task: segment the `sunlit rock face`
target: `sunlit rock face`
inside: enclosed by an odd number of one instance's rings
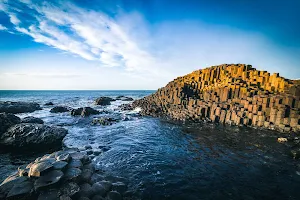
[[[290,80],[280,77],[278,73],[271,74],[266,71],[261,71],[257,70],[250,65],[240,64],[224,64],[217,66],[213,66],[209,68],[198,70],[169,82],[165,87],[161,88],[155,93],[140,100],[134,101],[133,106],[142,108],[142,114],[154,116],[166,116],[178,120],[191,120],[196,121],[203,120],[227,124],[240,125],[259,127],[270,129],[275,129],[286,132],[294,131],[299,133],[300,127],[300,117],[299,113],[300,107],[300,80]]]

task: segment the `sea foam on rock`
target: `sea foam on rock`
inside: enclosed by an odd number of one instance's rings
[[[5,199],[15,199],[32,200],[36,199],[40,200],[51,199],[110,199],[123,199],[122,193],[124,193],[127,189],[126,183],[120,182],[112,182],[104,179],[106,178],[102,174],[103,172],[96,171],[93,164],[85,152],[81,152],[77,149],[63,149],[65,150],[58,151],[51,154],[47,154],[26,166],[30,172],[28,175],[21,175],[17,172],[13,175],[5,179],[0,185],[0,195]],[[65,162],[66,166],[60,169],[56,169],[54,164],[58,162]],[[80,165],[72,165],[72,163],[79,163],[77,162],[83,163]],[[69,158],[64,161],[58,160],[61,158]]]

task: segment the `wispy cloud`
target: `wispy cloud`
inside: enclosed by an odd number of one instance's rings
[[[6,27],[1,24],[0,25],[0,31],[4,31],[8,30]]]
[[[117,19],[113,19],[103,12],[86,10],[75,5],[68,1],[42,2],[26,0],[15,2],[5,1],[1,6],[3,11],[10,17],[10,21],[17,32],[31,36],[35,41],[68,52],[72,53],[88,60],[101,62],[103,66],[116,67],[123,67],[127,70],[132,71],[138,71],[149,70],[149,66],[155,65],[155,60],[149,52],[141,48],[138,43],[131,36],[134,30],[129,30],[127,24],[120,24]],[[31,12],[26,13],[28,16],[22,18],[16,16],[23,16],[22,10]],[[17,8],[20,6],[24,8],[21,10]]]

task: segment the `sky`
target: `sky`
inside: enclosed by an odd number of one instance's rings
[[[279,72],[281,76],[291,79],[300,79],[300,0],[287,0],[283,1],[265,0],[256,1],[250,0],[126,0],[23,0],[0,0],[0,89],[37,90],[141,90],[158,89],[179,76],[187,74],[195,70],[226,63],[239,63],[250,64],[257,69],[269,71],[270,73]]]

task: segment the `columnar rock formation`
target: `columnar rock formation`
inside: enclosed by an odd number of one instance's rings
[[[261,71],[257,70],[250,65],[240,64],[226,64],[195,71],[187,75],[177,78],[158,90],[157,92],[133,103],[134,107],[142,107],[142,114],[156,116],[165,116],[180,120],[191,120],[195,121],[208,120],[215,122],[229,124],[262,127],[270,129],[275,129],[287,132],[300,130],[300,80],[290,80],[280,77],[278,73],[271,74],[266,71]]]

